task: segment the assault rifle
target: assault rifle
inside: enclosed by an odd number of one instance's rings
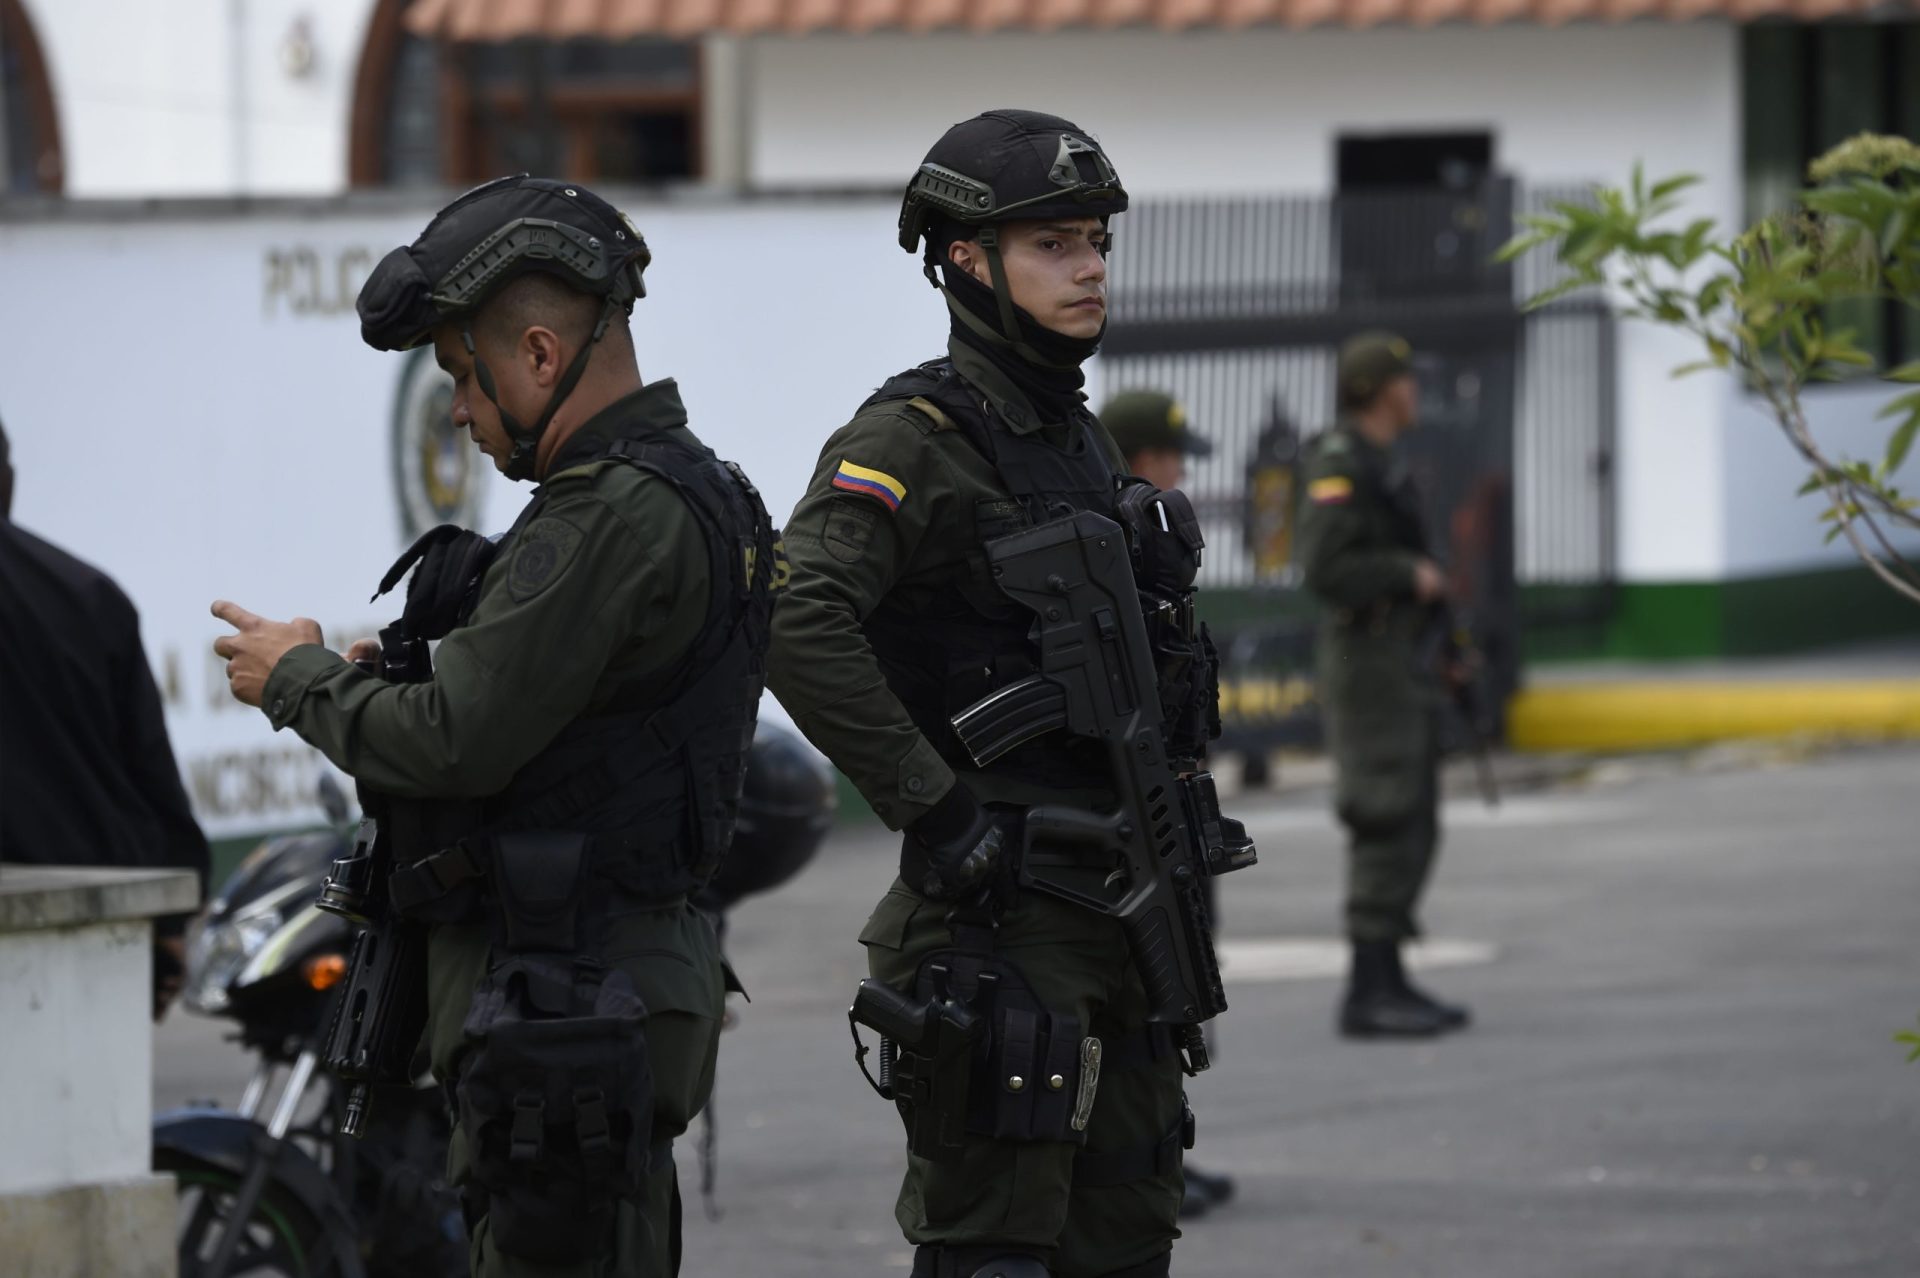
[[[393,909],[387,885],[394,865],[382,801],[362,788],[360,798],[370,815],[362,821],[349,855],[335,861],[315,905],[363,926],[355,938],[322,1053],[322,1067],[350,1085],[340,1130],[345,1136],[360,1137],[373,1084],[412,1083],[412,1058],[426,1020],[426,930],[424,924],[399,918]],[[427,667],[425,643],[389,643],[377,672],[368,662],[359,665],[392,681],[418,681]]]
[[[1040,672],[998,690],[953,717],[955,734],[982,768],[1025,742],[1057,730],[1103,744],[1120,806],[1110,814],[1043,804],[1026,813],[1017,873],[1020,884],[1116,918],[1123,924],[1150,1002],[1148,1020],[1176,1027],[1190,1074],[1209,1067],[1200,1025],[1228,1006],[1212,942],[1203,878],[1254,865],[1257,851],[1241,823],[1222,816],[1211,773],[1180,774],[1166,751],[1157,675],[1123,529],[1100,514],[1083,512],[988,542],[986,554],[1001,591],[1035,613]]]
[[[1439,674],[1466,729],[1475,764],[1476,778],[1481,796],[1487,808],[1499,808],[1500,794],[1491,759],[1492,713],[1486,691],[1486,667],[1470,629],[1461,622],[1450,600],[1443,598],[1435,604],[1434,624],[1439,632]]]

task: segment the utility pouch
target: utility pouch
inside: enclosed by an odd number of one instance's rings
[[[996,958],[977,976],[977,1001],[989,1025],[982,1051],[976,1053],[977,1084],[969,1103],[969,1130],[998,1140],[1084,1142],[1084,1130],[1072,1127],[1080,1081],[1083,1033],[1076,1017],[1050,1011],[1039,1002],[1016,966]],[[952,961],[967,964],[968,956],[954,955]]]
[[[495,1245],[504,1254],[544,1264],[576,1264],[610,1249],[618,1202],[642,1197],[649,1164],[654,1087],[645,1040],[646,1008],[626,975],[590,956],[583,916],[587,838],[577,834],[530,832],[495,838],[493,879],[501,917],[487,976],[479,984],[463,1030],[469,1045],[456,1084],[460,1120],[473,1150],[469,1209],[487,1215]]]

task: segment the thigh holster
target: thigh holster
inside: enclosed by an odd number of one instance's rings
[[[612,1248],[618,1202],[642,1197],[650,1159],[653,1082],[644,1038],[647,1010],[625,974],[607,967],[599,956],[599,921],[586,907],[585,839],[575,835],[504,835],[493,841],[492,879],[500,910],[487,974],[479,984],[463,1030],[468,1044],[454,1087],[461,1124],[471,1145],[470,1211],[487,1216],[495,1246],[503,1253],[549,1264],[579,1263]]]
[[[1100,1043],[1084,1036],[1078,1018],[1045,1008],[1017,966],[1001,957],[948,950],[934,953],[921,964],[912,994],[903,994],[872,980],[863,981],[850,1015],[856,1027],[864,1025],[882,1035],[877,1091],[895,1101],[907,1126],[910,1152],[934,1162],[958,1161],[970,1136],[1007,1141],[1084,1142],[1100,1068]]]

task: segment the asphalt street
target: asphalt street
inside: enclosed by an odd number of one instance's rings
[[[1802,1278],[1806,1275],[1920,1276],[1920,1072],[1892,1037],[1920,1014],[1920,751],[1892,748],[1821,755],[1657,760],[1598,769],[1584,784],[1515,797],[1491,814],[1468,796],[1447,805],[1448,840],[1428,910],[1427,983],[1474,1006],[1479,1022],[1470,1033],[1423,1045],[1341,1042],[1330,1030],[1339,984],[1340,837],[1314,793],[1238,801],[1260,847],[1261,865],[1222,884],[1229,998],[1215,1069],[1189,1086],[1201,1127],[1196,1163],[1238,1177],[1238,1201],[1191,1228],[1175,1250],[1174,1273],[1228,1278],[1629,1278]],[[701,1215],[695,1150],[679,1151],[689,1202],[687,1274],[763,1278],[903,1274],[909,1257],[890,1215],[903,1141],[893,1109],[870,1094],[852,1063],[844,1007],[865,965],[854,936],[890,876],[893,841],[871,826],[837,837],[796,885],[738,910],[729,947],[753,998],[723,1042],[717,1103],[719,1221]],[[213,1023],[177,1013],[158,1032],[156,1102],[237,1097],[248,1065]]]

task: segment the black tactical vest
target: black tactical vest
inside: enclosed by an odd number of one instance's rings
[[[592,867],[634,897],[665,900],[695,891],[714,873],[732,840],[764,679],[777,558],[774,533],[760,496],[739,468],[706,449],[638,425],[575,464],[615,458],[671,482],[702,529],[708,553],[709,604],[700,632],[669,679],[664,701],[612,706],[569,725],[496,795],[480,801],[383,798],[398,866],[409,866],[459,843],[472,845],[490,835],[524,830],[562,830],[589,834]],[[381,635],[384,661],[410,651],[423,661],[426,642],[470,621],[488,554],[477,550],[478,534],[447,528],[427,534],[388,574],[389,585],[419,560],[402,618]],[[471,884],[412,912],[433,922],[451,922],[476,916],[479,886]],[[545,504],[537,495],[498,545],[505,552]]]
[[[950,718],[983,696],[1036,671],[1032,613],[992,590],[983,550],[977,545],[968,559],[973,588],[908,603],[891,593],[868,617],[863,628],[888,684],[917,726],[950,765],[965,772],[978,770],[951,730]],[[983,397],[944,359],[919,366],[888,381],[861,407],[916,400],[949,420],[996,470],[1012,502],[980,535],[999,536],[1085,509],[1112,516],[1120,476],[1096,440],[1093,415],[1082,408],[1068,424],[1070,443],[1064,448],[1042,437],[1044,432],[1019,435],[999,424]],[[994,763],[993,771],[1051,786],[1101,788],[1110,783],[1108,767],[1097,743],[1046,738],[1022,746]]]

